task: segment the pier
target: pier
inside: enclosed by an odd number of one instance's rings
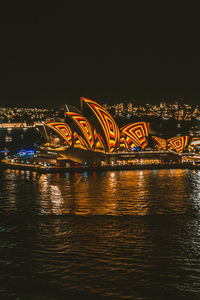
[[[41,124],[42,123],[35,122],[32,124],[30,124],[30,125],[25,122],[20,123],[20,122],[18,123],[2,123],[0,124],[0,128],[8,129],[17,128],[31,128]]]

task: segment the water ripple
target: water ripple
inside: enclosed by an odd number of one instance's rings
[[[200,294],[200,189],[199,183],[200,171],[175,170],[133,171],[74,174],[40,174],[8,170],[0,173],[0,299],[84,299],[170,299],[198,299]]]

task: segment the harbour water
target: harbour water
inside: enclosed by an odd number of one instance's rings
[[[140,300],[173,299],[200,299],[200,170],[168,170],[146,170],[103,172],[97,172],[50,174],[39,174],[35,172],[18,170],[0,170],[0,299],[21,299],[25,300],[34,299],[54,300],[65,299],[136,299]],[[23,147],[29,147],[38,140],[38,136],[33,130],[15,129],[11,131],[0,129],[0,149],[7,148],[13,153]],[[5,136],[12,137],[10,142],[6,141]]]
[[[70,174],[39,174],[29,171],[5,170],[0,173],[0,299],[139,299],[199,299],[200,293],[200,170],[152,170],[80,173]]]

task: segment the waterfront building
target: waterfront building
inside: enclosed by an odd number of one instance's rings
[[[156,161],[163,162],[161,152],[166,156],[171,156],[171,152],[181,154],[188,145],[189,137],[184,136],[180,137],[176,137],[166,140],[162,138],[150,135],[150,123],[142,122],[129,123],[119,128],[116,122],[109,112],[102,106],[98,103],[89,99],[81,98],[81,111],[66,105],[65,118],[65,122],[46,121],[41,124],[40,129],[46,141],[40,148],[42,152],[55,153],[64,160],[72,160],[82,164],[109,164],[112,162],[120,164],[128,161],[133,164],[139,161],[141,164],[147,155],[147,160],[152,163]],[[174,155],[175,161],[180,160],[180,156]],[[157,155],[156,150],[160,151]],[[110,158],[115,157],[114,161]],[[147,152],[151,153],[149,157]],[[157,156],[156,160],[154,154]]]

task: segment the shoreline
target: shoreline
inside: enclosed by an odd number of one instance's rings
[[[99,171],[97,172],[106,171],[113,171],[134,170],[147,170],[168,169],[189,169],[200,170],[200,165],[196,165],[189,163],[174,163],[166,164],[168,163],[163,164],[141,165],[128,165],[122,166],[118,165],[110,166],[112,165],[106,166],[87,166],[65,167],[46,167],[31,165],[26,165],[16,164],[1,162],[0,165],[0,170],[10,169],[17,170],[25,170],[41,173],[60,173],[69,172],[71,173],[80,172],[80,173],[89,171],[89,172],[93,171],[94,172]]]

